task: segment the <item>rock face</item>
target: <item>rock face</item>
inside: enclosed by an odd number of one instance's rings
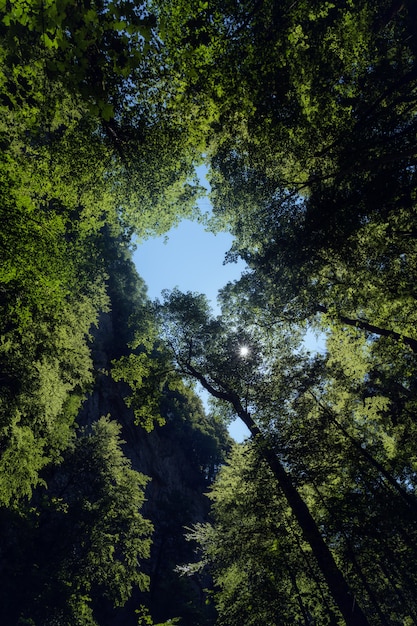
[[[111,314],[103,314],[94,338],[93,351],[95,369],[98,373],[94,388],[84,404],[78,419],[79,426],[90,424],[104,415],[108,415],[122,425],[122,437],[125,442],[124,451],[133,468],[149,477],[149,482],[146,489],[146,501],[141,513],[153,522],[154,530],[151,558],[140,566],[150,576],[150,591],[145,594],[135,593],[123,609],[113,610],[109,607],[99,607],[99,626],[137,626],[137,616],[134,611],[141,605],[148,606],[156,623],[172,617],[180,617],[182,626],[208,626],[214,623],[213,610],[206,603],[207,598],[204,589],[211,585],[209,580],[181,577],[175,570],[175,566],[195,560],[195,549],[185,538],[186,529],[196,523],[207,521],[210,503],[205,493],[209,487],[208,475],[213,473],[201,464],[202,457],[197,448],[202,439],[201,431],[192,432],[195,427],[188,419],[186,407],[182,413],[170,409],[170,398],[165,399],[163,411],[167,422],[166,426],[156,427],[150,434],[135,424],[133,413],[126,405],[123,399],[129,394],[129,387],[123,383],[116,383],[108,373],[111,365],[114,331]],[[201,407],[201,419],[206,419]]]
[[[202,590],[208,583],[181,577],[174,571],[177,565],[195,560],[193,548],[185,538],[185,530],[197,522],[207,521],[210,503],[204,493],[208,486],[201,471],[196,468],[181,446],[181,442],[175,435],[174,429],[162,427],[145,436],[140,433],[129,440],[126,446],[126,453],[135,468],[149,476],[150,480],[146,492],[147,501],[141,513],[153,522],[155,528],[150,563],[145,565],[145,569],[150,575],[150,587],[149,600],[143,596],[143,602],[149,605],[156,621],[181,615],[183,624],[192,625],[211,623],[203,616],[207,612],[205,603],[206,597]]]

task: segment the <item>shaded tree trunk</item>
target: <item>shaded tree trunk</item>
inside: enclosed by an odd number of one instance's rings
[[[193,367],[189,362],[183,366],[183,373],[190,375],[199,381],[210,394],[231,404],[239,417],[248,428],[255,442],[274,475],[302,531],[304,537],[310,546],[334,600],[345,620],[347,626],[369,626],[368,621],[343,575],[337,565],[329,548],[325,542],[306,504],[294,486],[290,477],[273,450],[271,449],[262,433],[248,411],[243,407],[237,394],[232,390],[221,380],[215,381],[219,388],[213,387],[204,376]]]
[[[263,437],[259,442],[259,435],[255,435],[262,448],[262,452],[277,480],[295,517],[299,524],[305,538],[308,542],[323,574],[333,598],[344,618],[348,626],[360,626],[369,624],[356,600],[347,582],[338,567],[329,548],[325,542],[307,506],[294,486],[289,476],[273,451],[266,445]],[[246,425],[251,422],[248,418]]]
[[[356,555],[351,542],[347,534],[342,528],[343,524],[340,521],[340,517],[337,510],[333,507],[330,508],[321,493],[314,480],[310,480],[313,488],[318,497],[321,504],[334,519],[338,520],[344,540],[346,548],[346,553],[350,560],[361,581],[362,586],[373,605],[382,626],[390,626],[381,608],[376,596],[373,591],[363,570],[356,557]],[[305,465],[304,469],[308,475],[308,469]]]
[[[331,411],[318,400],[314,394],[310,392],[310,393],[328,419],[346,437],[361,456],[383,476],[388,483],[413,510],[417,512],[417,501],[414,495],[406,491],[379,461],[372,456],[366,448],[362,446],[360,442],[351,435],[347,430],[336,418]]]

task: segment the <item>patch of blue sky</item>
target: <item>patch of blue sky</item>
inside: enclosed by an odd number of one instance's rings
[[[243,261],[224,264],[225,255],[232,245],[233,237],[228,233],[223,232],[214,234],[205,230],[204,224],[189,220],[184,220],[164,236],[146,240],[137,247],[133,258],[139,274],[144,279],[148,289],[148,296],[152,299],[161,299],[162,290],[178,288],[184,292],[188,291],[206,294],[215,314],[221,313],[217,302],[218,291],[229,282],[238,279],[245,268]],[[249,432],[239,418],[230,425],[229,432],[236,441],[241,441],[248,436]],[[306,347],[313,351],[323,351],[323,343],[321,338],[316,338],[311,331],[306,337]],[[210,213],[211,207],[208,197],[200,200],[200,208],[203,213]],[[203,167],[199,172],[201,183],[208,188],[208,183],[205,177],[205,171]],[[201,393],[203,402],[207,408],[207,395]]]

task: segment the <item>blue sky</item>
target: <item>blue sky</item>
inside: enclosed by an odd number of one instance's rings
[[[139,245],[134,254],[134,261],[139,274],[145,281],[148,287],[148,294],[151,299],[159,298],[163,289],[172,289],[177,287],[182,291],[191,291],[205,294],[211,302],[213,309],[217,308],[217,291],[228,282],[238,278],[244,268],[243,262],[223,264],[225,255],[232,243],[232,236],[227,233],[219,233],[215,235],[205,230],[203,225],[185,219],[179,226],[171,230],[166,236],[150,239]],[[248,435],[248,431],[238,418],[231,426],[228,432],[239,442]],[[209,200],[203,199],[201,208],[204,212],[210,210]],[[205,404],[207,399],[202,393],[201,395]]]
[[[163,237],[148,240],[139,246],[134,255],[134,260],[139,273],[148,285],[148,296],[152,299],[160,297],[162,289],[172,289],[177,287],[183,291],[193,291],[206,294],[214,308],[216,304],[218,290],[228,282],[239,277],[243,267],[243,263],[223,265],[225,254],[231,246],[232,240],[231,236],[226,233],[213,234],[205,231],[203,225],[185,219],[179,226],[168,233],[168,241]]]
[[[239,277],[244,267],[243,263],[224,265],[224,258],[232,243],[232,236],[228,233],[219,233],[215,235],[205,230],[203,225],[189,220],[183,220],[178,227],[174,228],[165,236],[147,240],[136,251],[134,258],[139,274],[143,277],[148,286],[148,295],[152,299],[160,296],[163,289],[172,289],[177,287],[183,291],[193,291],[206,294],[215,309],[217,305],[217,291],[228,282]],[[206,178],[207,168],[203,166],[196,169],[201,183],[209,191],[210,186]],[[210,213],[212,209],[210,201],[208,197],[201,199],[198,203],[201,213]]]
[[[231,235],[227,233],[214,234],[206,231],[203,225],[189,220],[184,220],[165,236],[150,239],[139,245],[133,256],[138,272],[147,284],[150,299],[160,298],[162,290],[178,287],[182,291],[191,291],[206,294],[216,313],[218,290],[228,282],[239,278],[244,268],[243,262],[224,264],[225,253],[230,249],[233,240]],[[229,428],[230,435],[240,442],[250,433],[238,418]],[[311,350],[324,351],[324,339],[318,339],[311,333],[307,333],[306,346]],[[200,204],[202,212],[211,211],[211,205],[206,197]],[[199,174],[203,185],[209,187],[204,175],[204,169],[200,169]],[[207,394],[201,389],[202,400],[207,406]]]

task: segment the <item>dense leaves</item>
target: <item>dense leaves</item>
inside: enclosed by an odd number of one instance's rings
[[[415,622],[414,579],[410,574],[415,532],[415,441],[414,432],[416,358],[415,312],[415,173],[416,47],[415,8],[411,3],[266,3],[200,7],[208,31],[222,10],[227,14],[218,40],[209,47],[217,63],[206,62],[207,91],[213,102],[212,76],[223,91],[209,152],[215,225],[228,227],[236,238],[229,258],[242,257],[250,268],[244,277],[222,291],[223,317],[213,321],[197,299],[173,293],[167,302],[167,338],[180,370],[202,382],[203,386],[246,422],[271,469],[274,454],[303,500],[365,614],[360,623],[390,624]],[[220,503],[228,498],[226,483],[220,479],[214,507],[218,526],[200,535],[208,558],[218,575],[218,606],[225,624],[253,603],[253,578],[245,579],[238,547],[229,545],[221,555],[214,550],[226,534],[227,516]],[[312,325],[327,342],[327,351],[321,358],[304,358],[299,348],[293,352],[287,338]],[[292,583],[278,617],[259,613],[259,620],[311,623],[309,612],[285,616],[297,595]],[[273,472],[307,542],[306,527],[293,506],[283,473]],[[313,595],[330,620],[339,619],[317,587]],[[252,348],[252,358],[238,361],[236,347],[243,343]],[[310,544],[333,597],[342,610],[316,549]],[[195,305],[199,310],[197,324],[185,315]],[[235,518],[251,525],[251,515],[241,510]],[[252,578],[259,568],[244,551]],[[289,530],[289,520],[277,511],[280,523]],[[236,454],[230,472],[239,472]],[[286,546],[282,552],[295,555],[297,549]],[[236,597],[235,616],[229,613]]]
[[[199,525],[194,533],[215,579],[219,624],[416,624],[416,377],[417,370],[416,297],[416,94],[417,14],[414,1],[317,2],[313,0],[199,2],[154,0],[138,5],[130,0],[16,1],[0,8],[0,387],[0,498],[3,533],[1,569],[4,616],[11,623],[105,623],[105,604],[124,604],[145,581],[141,562],[148,552],[150,525],[139,514],[146,479],[132,469],[121,451],[118,425],[97,412],[84,429],[75,427],[89,412],[79,410],[86,396],[91,406],[99,389],[113,409],[122,395],[137,423],[148,431],[165,420],[167,437],[180,442],[201,490],[217,475],[228,440],[221,422],[238,415],[250,429],[253,442],[233,452],[212,489],[213,525]],[[221,290],[222,315],[214,318],[203,296],[172,292],[163,305],[151,306],[131,264],[130,240],[163,233],[184,216],[196,215],[195,202],[201,192],[194,167],[207,160],[213,206],[212,227],[228,229],[235,237],[229,260],[241,257],[249,267],[243,278]],[[165,503],[173,524],[161,531],[158,558],[186,522],[188,503],[170,494]],[[214,396],[213,413],[207,418],[183,378],[196,380]],[[212,617],[169,600],[166,610],[181,611],[184,622],[207,623]],[[319,334],[322,354],[307,354],[302,339],[307,328]],[[154,582],[154,590],[191,589],[161,567],[165,581]],[[144,606],[133,619],[153,622]],[[172,570],[179,552],[170,549],[167,563]]]
[[[2,620],[8,623],[95,624],[107,619],[111,605],[124,605],[135,589],[148,587],[142,565],[149,553],[151,525],[140,514],[146,480],[131,468],[120,447],[119,426],[94,414],[95,423],[75,434],[76,422],[83,419],[80,407],[92,390],[116,384],[109,374],[112,359],[129,358],[127,345],[142,331],[142,341],[130,358],[142,354],[149,377],[159,361],[152,354],[155,333],[145,309],[146,290],[136,275],[129,254],[134,229],[138,237],[164,232],[184,215],[192,215],[199,191],[194,174],[194,163],[200,159],[185,127],[165,114],[170,77],[163,75],[164,58],[151,12],[130,2],[15,2],[2,5],[0,16],[0,140],[1,144],[0,381],[0,502],[2,507]],[[144,424],[152,424],[152,411],[159,411],[163,387],[149,381],[147,388],[142,384],[140,405],[135,406]],[[103,341],[96,340],[110,318],[112,327]]]
[[[196,526],[190,537],[199,542],[203,553],[203,561],[196,567],[206,566],[212,571],[216,585],[215,597],[219,615],[219,624],[236,625],[243,623],[256,625],[261,623],[286,624],[308,624],[315,620],[321,624],[332,623],[332,617],[326,614],[331,604],[310,553],[291,517],[290,511],[283,498],[272,489],[273,477],[252,446],[247,444],[242,447],[234,447],[227,466],[223,467],[210,494],[214,523]]]
[[[43,465],[57,458],[67,444],[79,402],[93,379],[89,344],[91,330],[107,307],[106,278],[114,282],[117,269],[113,260],[117,246],[128,248],[134,223],[138,236],[164,231],[181,216],[192,213],[198,191],[193,176],[196,151],[188,141],[185,130],[164,115],[163,95],[153,100],[150,94],[159,78],[152,76],[161,62],[154,17],[145,8],[140,9],[130,2],[80,3],[76,11],[69,2],[17,2],[2,8],[0,21],[1,141],[1,260],[0,271],[1,307],[1,396],[0,435],[2,443],[0,498],[4,503],[29,495]]]
[[[58,469],[51,468],[48,478],[48,490],[39,489],[32,506],[19,513],[3,512],[2,521],[5,537],[3,544],[2,586],[2,617],[10,623],[22,623],[30,618],[36,624],[71,624],[76,623],[95,624],[93,604],[108,600],[116,605],[124,604],[130,595],[133,586],[147,587],[147,579],[138,567],[138,562],[149,555],[151,525],[138,513],[144,498],[145,477],[132,470],[120,447],[119,426],[103,417],[87,431],[82,431],[76,441],[66,452]]]

